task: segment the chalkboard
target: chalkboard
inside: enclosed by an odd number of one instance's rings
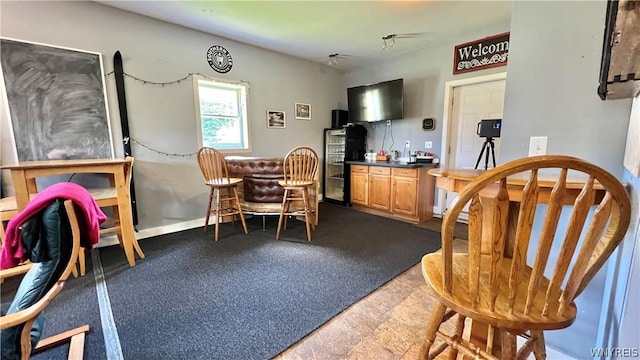
[[[0,42],[0,60],[16,149],[18,161],[40,160],[113,158],[113,149],[106,100],[101,54],[2,38]]]

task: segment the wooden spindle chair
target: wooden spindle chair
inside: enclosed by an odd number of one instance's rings
[[[89,330],[89,325],[83,325],[74,329],[40,340],[44,318],[40,315],[62,290],[70,274],[74,271],[80,250],[80,240],[81,234],[76,213],[73,204],[70,200],[57,200],[42,211],[47,220],[42,222],[44,240],[48,249],[56,249],[49,252],[51,258],[42,262],[32,263],[27,273],[22,279],[7,314],[0,317],[0,321],[2,358],[19,359],[28,360],[33,353],[42,351],[68,342],[68,359],[78,360],[83,358],[85,337]],[[14,277],[23,273],[22,269],[14,268],[0,270],[0,279]]]
[[[204,177],[205,185],[210,186],[210,192],[204,227],[206,233],[208,226],[211,212],[215,217],[215,241],[218,241],[219,235],[219,226],[221,219],[227,216],[232,216],[232,222],[235,223],[235,216],[239,215],[246,235],[248,232],[237,191],[237,186],[242,183],[242,179],[229,177],[226,161],[223,154],[212,148],[204,147],[199,150],[197,155],[198,163]],[[217,199],[215,206],[212,210],[213,198]]]
[[[309,187],[314,186],[317,180],[317,174],[319,162],[317,153],[313,149],[304,146],[300,146],[291,150],[286,156],[284,160],[284,179],[278,182],[285,189],[276,235],[276,239],[280,238],[282,227],[286,229],[288,216],[304,216],[308,241],[311,241],[311,229],[315,230],[316,221],[314,217],[315,210],[311,204],[309,191]]]
[[[442,251],[423,256],[422,267],[424,278],[434,291],[438,300],[429,322],[419,359],[431,359],[449,347],[449,358],[455,359],[458,353],[477,359],[525,359],[532,351],[538,360],[546,357],[543,331],[565,328],[573,323],[577,310],[574,300],[584,289],[624,237],[630,222],[630,203],[628,195],[620,181],[603,169],[576,158],[565,156],[537,156],[509,162],[481,174],[464,188],[445,215],[442,226]],[[470,201],[468,253],[453,253],[452,244],[455,223],[464,206]],[[472,329],[479,324],[486,328],[486,342],[462,338],[467,317],[471,319]],[[458,316],[454,333],[445,334],[439,326],[454,314]],[[555,169],[555,185],[540,187],[549,168]],[[540,234],[532,239],[535,216],[544,216]],[[524,185],[521,192],[514,191],[509,185],[521,180]],[[520,349],[516,349],[516,336],[524,336],[527,340]],[[553,245],[560,245],[558,258],[549,255]],[[567,174],[582,173],[583,181],[577,182]],[[563,212],[569,212],[568,223],[560,220]],[[436,337],[441,341],[433,347]],[[538,207],[538,202],[548,205]]]

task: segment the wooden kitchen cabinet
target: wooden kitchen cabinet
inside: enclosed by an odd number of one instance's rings
[[[350,200],[352,204],[356,204],[366,206],[368,206],[368,196],[369,192],[368,187],[368,166],[356,165],[351,165],[351,198]]]
[[[402,167],[351,165],[351,202],[355,209],[383,216],[415,223],[425,221],[433,216],[433,204],[435,192],[435,179],[426,173],[430,167],[422,167],[412,168]]]
[[[392,208],[393,213],[405,215],[411,217],[416,217],[418,213],[418,192],[419,188],[418,177],[418,169],[407,169],[393,168],[393,188],[391,196]]]
[[[391,169],[387,167],[380,167],[370,166],[369,169],[369,207],[380,210],[389,211],[391,201],[390,197],[391,191]]]

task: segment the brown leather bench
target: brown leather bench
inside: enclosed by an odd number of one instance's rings
[[[243,185],[238,188],[239,195],[243,212],[254,215],[279,215],[283,199],[284,189],[278,184],[278,180],[284,179],[283,158],[254,157],[236,156],[228,156],[226,158],[229,177],[243,178]],[[316,186],[310,190],[311,202],[316,212],[316,224],[317,226],[318,182],[316,182]]]

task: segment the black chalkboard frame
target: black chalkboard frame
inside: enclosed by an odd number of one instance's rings
[[[114,158],[114,150],[108,108],[102,58],[100,53],[1,37],[0,38],[0,67],[4,88],[5,103],[8,105],[9,125],[13,138],[16,158],[20,161],[79,159],[97,159]]]

